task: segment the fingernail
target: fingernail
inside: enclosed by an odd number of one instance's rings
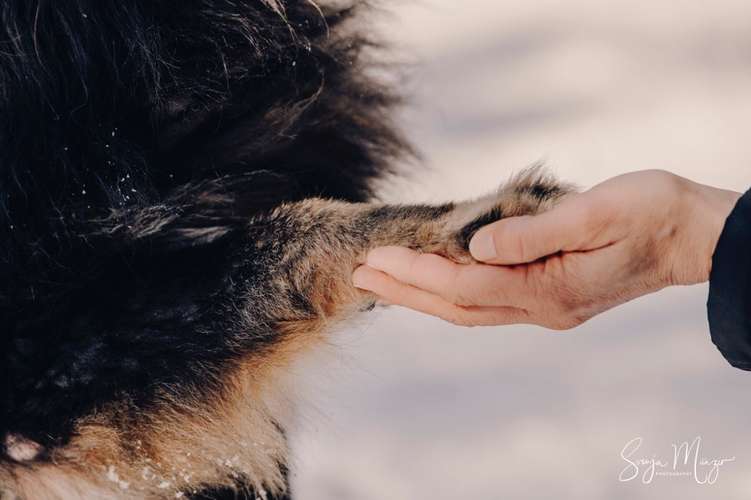
[[[472,257],[479,261],[484,261],[491,260],[497,257],[496,250],[493,238],[492,230],[488,228],[483,228],[478,231],[470,241],[469,249]]]
[[[368,290],[367,283],[367,276],[368,272],[367,271],[366,266],[361,266],[356,268],[352,275],[352,281],[353,285],[357,288],[364,289]]]

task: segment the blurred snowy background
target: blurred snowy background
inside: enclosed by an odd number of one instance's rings
[[[327,365],[314,375],[306,370],[308,404],[294,442],[298,462],[292,485],[300,500],[599,499],[748,499],[751,493],[751,375],[728,366],[709,340],[705,314],[706,286],[667,290],[611,311],[568,333],[553,333],[533,327],[462,329],[419,314],[394,308],[369,315],[333,341]],[[542,159],[561,177],[587,187],[622,172],[648,168],[668,169],[698,181],[741,191],[751,185],[751,2],[744,0],[686,1],[518,0],[412,0],[392,3],[380,24],[401,55],[415,63],[410,89],[413,103],[402,121],[426,159],[426,170],[383,189],[385,199],[403,201],[442,201],[486,193],[514,171]],[[649,484],[617,480],[626,463],[619,455],[628,440],[644,438],[638,456],[672,461],[672,444],[691,440],[701,435],[701,457],[737,459],[721,468],[716,483],[700,485],[690,476],[657,477]]]

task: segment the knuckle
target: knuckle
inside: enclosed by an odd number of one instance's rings
[[[681,179],[680,177],[673,173],[663,169],[649,169],[642,172],[647,180],[653,185],[666,186],[674,186],[680,183]]]

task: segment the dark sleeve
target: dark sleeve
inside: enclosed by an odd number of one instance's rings
[[[731,365],[744,370],[751,370],[751,189],[739,199],[727,220],[718,242],[712,261],[708,302],[708,317],[712,341]]]

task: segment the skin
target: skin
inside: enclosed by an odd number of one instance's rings
[[[507,218],[479,229],[471,241],[469,250],[478,263],[458,264],[439,256],[399,247],[380,247],[369,252],[365,265],[356,269],[352,278],[356,287],[378,294],[385,302],[410,308],[464,326],[497,325],[521,323],[534,324],[556,330],[570,329],[605,311],[638,297],[669,286],[697,284],[709,280],[713,253],[725,222],[741,194],[696,183],[665,171],[650,170],[630,173],[610,179],[585,192],[568,195],[553,209],[538,215]]]

